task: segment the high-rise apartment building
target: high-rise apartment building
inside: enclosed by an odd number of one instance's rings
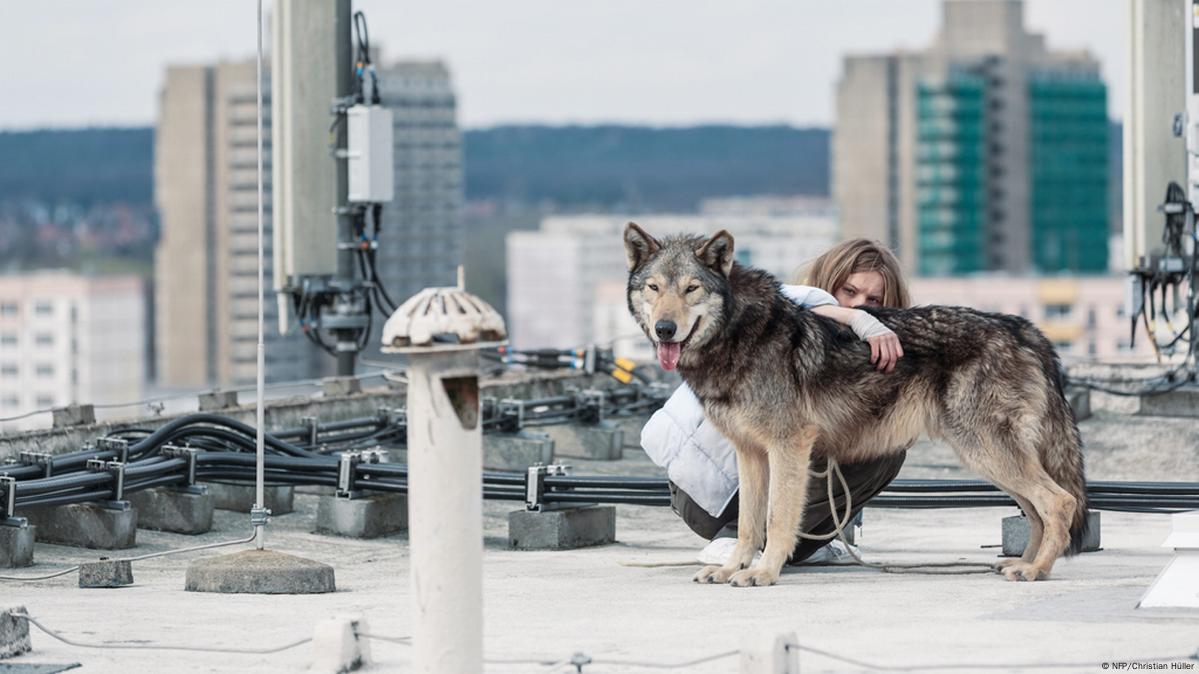
[[[461,133],[457,123],[456,98],[448,68],[440,61],[400,61],[380,70],[379,85],[383,104],[391,109],[393,121],[394,199],[384,206],[377,263],[380,279],[393,300],[398,304],[425,287],[455,285],[457,268],[462,262],[463,236],[462,213],[465,199]],[[383,321],[376,320],[370,348],[376,350]]]
[[[258,284],[257,231],[257,138],[256,65],[252,60],[209,65],[168,67],[161,95],[155,142],[155,198],[161,220],[162,235],[155,258],[157,365],[159,383],[170,387],[235,386],[252,384],[256,377]],[[268,381],[298,380],[312,376],[315,354],[299,334],[280,335],[275,329],[277,308],[271,289],[270,108],[268,83],[264,83],[264,151],[266,271],[266,377]]]
[[[46,271],[0,276],[0,417],[18,416],[30,411],[79,403],[103,404],[133,402],[141,397],[145,381],[145,303],[143,279],[133,276],[86,276],[71,272]],[[44,418],[16,422],[21,427],[44,422]]]
[[[1108,268],[1108,127],[1105,86],[1096,59],[1085,53],[1049,51],[1042,36],[1025,31],[1021,0],[945,1],[941,31],[931,46],[922,51],[846,57],[837,90],[837,116],[832,149],[832,181],[844,235],[877,238],[894,248],[909,271],[925,275],[953,275],[984,271],[1102,273]]]
[[[162,237],[156,254],[157,360],[160,383],[171,387],[232,386],[253,384],[256,372],[257,308],[257,199],[255,63],[247,61],[212,65],[169,67],[162,92],[155,150],[155,195],[162,222]],[[461,213],[464,196],[460,133],[456,123],[456,102],[447,68],[441,62],[400,62],[381,70],[379,83],[384,105],[392,109],[394,129],[395,199],[384,208],[377,264],[380,279],[397,304],[424,287],[454,283],[462,249]],[[264,152],[266,264],[266,360],[268,381],[302,380],[325,373],[331,360],[296,333],[277,334],[277,304],[272,292],[271,145],[269,82],[264,82]],[[385,316],[376,316],[369,351],[374,350]]]

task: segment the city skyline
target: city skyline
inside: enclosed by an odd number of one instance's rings
[[[680,0],[645,6],[624,2],[562,7],[545,0],[527,0],[495,6],[463,3],[401,3],[361,0],[354,5],[368,14],[374,44],[383,48],[383,60],[444,58],[461,93],[461,123],[467,128],[512,123],[637,123],[672,126],[714,122],[829,126],[833,118],[833,89],[842,55],[884,50],[919,48],[932,37],[940,20],[939,0],[905,2],[903,12],[879,0],[830,4],[761,2],[748,9],[711,3],[685,4]],[[59,1],[10,7],[0,38],[12,54],[41,52],[45,33],[16,28],[50,21],[55,58],[42,60],[36,70],[17,57],[0,61],[0,79],[10,87],[0,118],[0,130],[54,127],[151,125],[164,66],[246,59],[254,50],[254,2],[221,0],[208,3],[157,3],[140,0],[109,6]],[[1120,119],[1127,95],[1125,9],[1121,3],[1087,3],[1080,0],[1029,0],[1025,14],[1030,30],[1045,33],[1051,49],[1089,49],[1097,58],[1112,92],[1108,112]]]

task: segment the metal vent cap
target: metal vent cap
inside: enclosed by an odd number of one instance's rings
[[[503,319],[489,304],[474,295],[456,287],[438,287],[424,289],[406,301],[389,317],[382,330],[382,352],[401,352],[441,348],[483,347],[505,341],[507,336]]]

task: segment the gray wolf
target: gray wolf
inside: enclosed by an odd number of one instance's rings
[[[808,491],[808,466],[813,453],[847,463],[871,459],[908,445],[923,431],[950,444],[963,464],[1011,495],[1028,516],[1031,538],[1021,558],[1002,561],[995,569],[1011,581],[1047,578],[1058,556],[1080,550],[1086,526],[1086,490],[1080,438],[1072,409],[1064,396],[1058,358],[1049,340],[1023,318],[956,307],[927,306],[910,309],[867,309],[897,334],[905,352],[892,373],[880,373],[869,363],[869,347],[833,322],[803,309],[781,294],[779,282],[768,273],[734,262],[734,237],[722,230],[710,238],[681,234],[657,239],[632,222],[623,233],[629,272],[627,296],[629,310],[654,345],[661,367],[677,370],[703,404],[706,417],[736,445],[740,486],[737,547],[727,565],[704,567],[694,580],[743,586],[772,585],[794,547]],[[749,564],[765,542],[765,550],[758,565]]]

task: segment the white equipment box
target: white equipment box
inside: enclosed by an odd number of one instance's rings
[[[359,203],[381,203],[390,202],[394,196],[393,161],[393,131],[391,110],[378,105],[360,105],[350,106],[347,113],[348,136],[347,161],[348,165],[349,201]]]

